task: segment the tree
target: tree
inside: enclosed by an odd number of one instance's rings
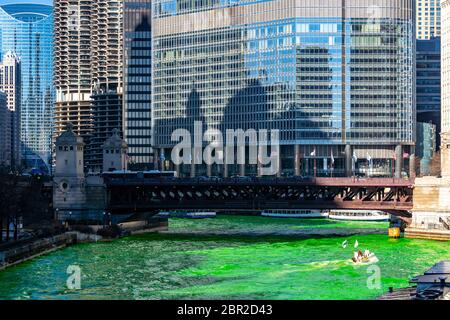
[[[20,175],[11,173],[5,173],[4,171],[0,173],[0,227],[3,235],[3,226],[5,225],[6,229],[6,241],[10,241],[10,225],[13,224],[14,228],[14,240],[18,240],[18,227],[21,216],[24,195],[25,195],[24,189],[20,182]],[[1,243],[4,237],[2,236],[0,240]]]

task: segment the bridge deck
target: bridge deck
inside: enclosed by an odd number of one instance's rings
[[[412,195],[413,181],[401,179],[374,179],[328,178],[305,179],[295,178],[231,178],[227,179],[209,178],[185,178],[181,179],[173,178],[135,178],[105,177],[108,193],[108,210],[113,212],[179,209],[246,210],[281,209],[344,209],[383,210],[402,215],[409,215],[408,211],[412,209]]]
[[[309,178],[275,178],[271,179],[263,178],[236,178],[214,179],[190,178],[135,178],[105,177],[106,184],[112,186],[167,185],[179,186],[186,185],[210,185],[214,186],[227,185],[259,185],[298,186],[312,186],[335,187],[383,187],[387,188],[398,187],[414,187],[414,180],[386,178]]]

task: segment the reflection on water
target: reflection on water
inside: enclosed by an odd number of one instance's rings
[[[390,287],[404,287],[408,285],[407,279],[424,271],[438,261],[450,258],[450,245],[446,242],[404,239],[390,240],[384,235],[368,235],[347,238],[352,245],[357,239],[361,249],[367,248],[376,253],[381,271],[382,288],[373,290],[367,288],[368,266],[355,266],[349,262],[354,248],[350,245],[344,249],[340,238],[298,240],[293,238],[255,237],[200,237],[171,234],[159,235],[153,234],[130,237],[110,242],[77,245],[30,261],[0,273],[0,299],[114,299],[227,298],[272,299],[370,299],[378,296]],[[195,220],[173,219],[170,224],[172,232],[184,232],[191,229],[208,231],[230,229],[244,231],[279,230],[289,228],[359,228],[366,223],[335,222],[323,220],[276,219],[256,217],[218,217],[217,219]],[[69,291],[66,286],[68,265],[79,265],[82,271],[82,289],[78,291]],[[385,223],[370,223],[371,227],[387,228]]]

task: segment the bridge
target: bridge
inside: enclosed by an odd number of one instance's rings
[[[137,212],[149,212],[159,210],[194,209],[231,210],[298,209],[324,209],[382,210],[400,216],[411,217],[410,211],[413,207],[413,192],[414,180],[386,178],[302,178],[298,177],[288,178],[263,178],[249,177],[227,178],[170,178],[166,177],[158,178],[126,178],[105,174],[104,178],[107,194],[107,210],[113,214]]]

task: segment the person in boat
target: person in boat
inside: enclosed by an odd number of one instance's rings
[[[352,259],[353,262],[358,263],[364,261],[365,259],[369,259],[370,255],[371,254],[369,250],[365,250],[364,254],[360,249],[359,251],[355,252],[354,251],[354,255]]]
[[[359,250],[358,252],[354,252],[354,254],[353,259],[352,257],[353,262],[357,263],[362,261],[363,255],[361,251]]]

